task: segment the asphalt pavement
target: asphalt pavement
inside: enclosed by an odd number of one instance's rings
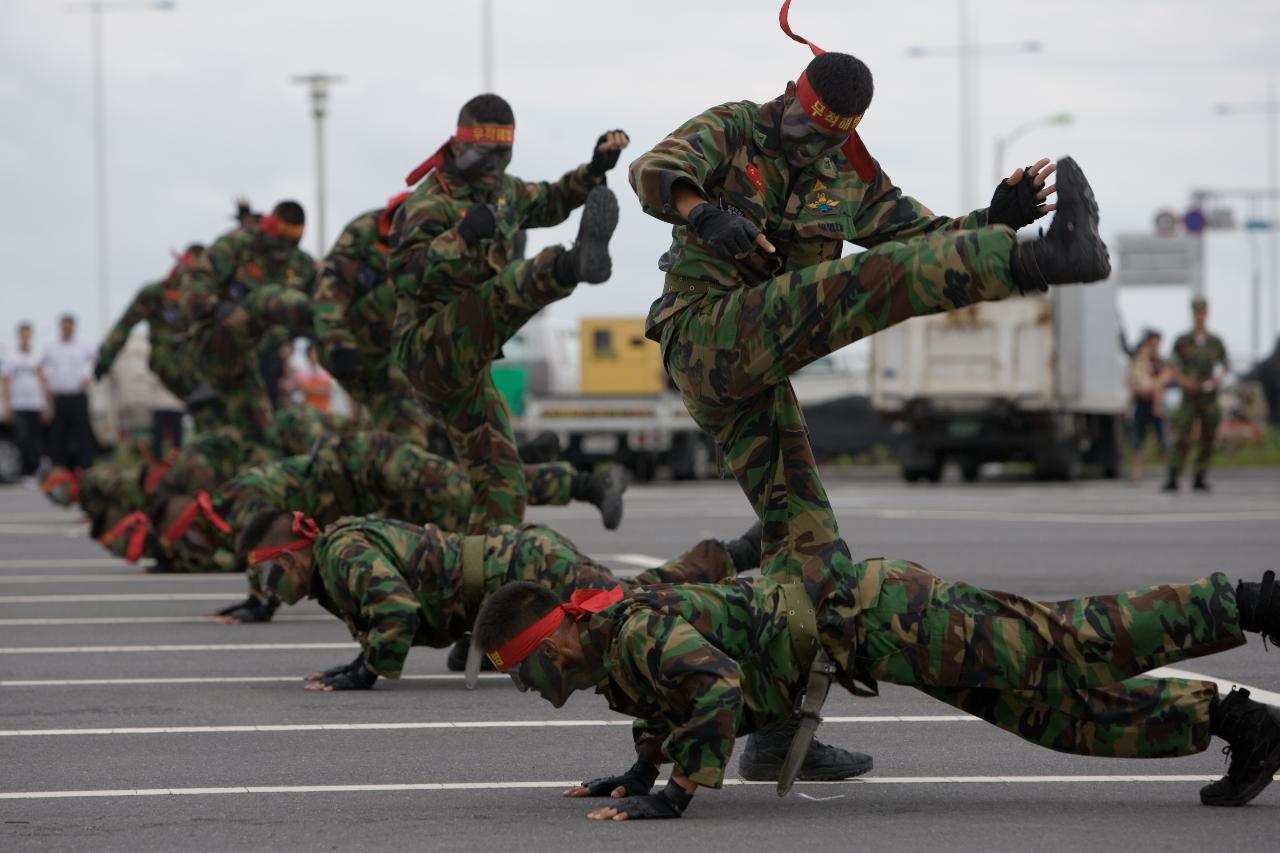
[[[583,778],[624,770],[633,760],[626,720],[609,712],[594,696],[579,695],[560,711],[490,675],[471,693],[445,666],[445,652],[415,648],[401,682],[382,681],[370,692],[319,694],[302,691],[301,675],[349,660],[356,652],[343,626],[311,603],[283,609],[270,625],[220,626],[205,614],[244,595],[240,577],[145,575],[92,544],[75,514],[52,506],[34,488],[0,487],[0,850],[636,850],[671,849],[724,850],[1280,850],[1280,785],[1243,810],[1212,810],[1198,805],[1197,788],[1225,770],[1217,745],[1201,756],[1155,761],[1091,759],[1043,751],[909,689],[886,686],[876,700],[832,695],[820,738],[874,754],[875,773],[851,783],[803,784],[781,801],[770,786],[732,782],[720,791],[700,790],[687,816],[676,823],[598,824],[584,820],[589,802],[561,799],[560,789]],[[1157,484],[1000,482],[906,486],[892,479],[827,478],[844,536],[856,556],[913,559],[945,577],[1049,599],[1193,579],[1215,570],[1251,579],[1280,563],[1280,470],[1218,472],[1213,496],[1158,494]],[[633,486],[621,530],[605,532],[590,508],[538,509],[530,519],[551,524],[620,571],[638,571],[706,536],[732,538],[753,520],[735,483]],[[1229,684],[1246,684],[1280,704],[1280,654],[1255,643],[1179,667]]]

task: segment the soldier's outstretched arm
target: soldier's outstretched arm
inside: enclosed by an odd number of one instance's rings
[[[365,549],[359,555],[347,553],[340,557],[331,557],[315,569],[325,576],[325,586],[343,609],[358,611],[362,622],[369,627],[365,642],[364,662],[369,670],[381,676],[394,679],[399,677],[420,621],[418,600],[401,575],[376,551]]]
[[[313,295],[315,332],[323,351],[327,353],[335,349],[355,349],[356,342],[347,322],[347,313],[355,298],[357,288],[363,284],[368,287],[375,286],[385,280],[386,271],[369,268],[359,252],[360,236],[348,227],[338,239],[334,247],[326,257],[317,276]]]
[[[732,154],[742,143],[745,127],[744,118],[732,104],[725,104],[711,109],[691,119],[633,162],[629,169],[629,180],[646,213],[674,225],[685,225],[686,218],[677,205],[676,188],[680,187],[697,195],[703,201],[709,201],[703,187],[712,177],[725,168]]]
[[[104,340],[100,347],[94,370],[94,376],[99,379],[108,372],[127,341],[132,328],[138,323],[150,319],[149,305],[152,292],[157,285],[149,284],[140,289]]]
[[[856,214],[852,242],[867,249],[888,242],[895,242],[942,230],[959,230],[982,227],[988,224],[987,209],[976,210],[961,219],[936,215],[920,202],[904,194],[881,169],[874,180]]]
[[[200,320],[212,314],[219,300],[220,286],[234,274],[236,253],[233,244],[234,234],[229,234],[221,237],[208,247],[199,259],[184,270],[181,280],[182,304],[183,310],[189,320]]]

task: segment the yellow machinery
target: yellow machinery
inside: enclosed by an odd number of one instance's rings
[[[631,316],[627,317],[595,317],[582,319],[580,327],[580,390],[583,395],[657,395],[666,391],[666,379],[658,344],[644,337],[644,317]]]

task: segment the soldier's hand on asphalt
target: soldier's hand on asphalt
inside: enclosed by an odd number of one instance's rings
[[[346,665],[338,666],[322,672],[309,674],[303,678],[307,683],[304,689],[312,691],[332,692],[336,690],[359,690],[370,689],[379,677],[365,665],[363,652],[353,661]]]
[[[565,791],[562,796],[575,798],[584,797],[601,797],[608,796],[618,799],[628,796],[634,796],[648,794],[654,785],[659,771],[657,765],[642,760],[637,762],[623,774],[614,776],[604,777],[588,780]]]

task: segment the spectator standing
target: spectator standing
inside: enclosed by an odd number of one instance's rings
[[[52,415],[48,401],[49,395],[40,372],[40,361],[32,347],[33,327],[28,321],[18,324],[18,350],[5,359],[0,371],[3,388],[4,409],[12,421],[14,435],[22,455],[22,475],[31,476],[39,466],[42,452],[42,432]]]
[[[1153,432],[1163,459],[1167,453],[1165,425],[1164,388],[1172,380],[1172,373],[1160,355],[1161,334],[1149,328],[1130,361],[1126,376],[1126,384],[1132,396],[1132,448],[1130,472],[1130,481],[1135,484],[1141,481],[1143,474],[1143,452],[1148,432]]]
[[[1199,423],[1199,447],[1194,463],[1194,490],[1211,491],[1206,479],[1221,417],[1218,395],[1220,385],[1230,374],[1230,365],[1225,346],[1220,338],[1207,330],[1206,320],[1208,308],[1205,298],[1197,297],[1192,301],[1193,329],[1175,340],[1172,350],[1172,360],[1176,380],[1182,391],[1182,401],[1172,420],[1176,438],[1163,491],[1177,492],[1182,467],[1190,451],[1193,428]]]
[[[76,322],[74,316],[65,313],[60,319],[60,340],[47,347],[40,362],[40,369],[50,400],[53,414],[49,440],[49,456],[55,464],[72,469],[83,469],[92,466],[95,449],[95,440],[91,429],[87,392],[91,384],[96,354],[95,348],[76,340]]]

